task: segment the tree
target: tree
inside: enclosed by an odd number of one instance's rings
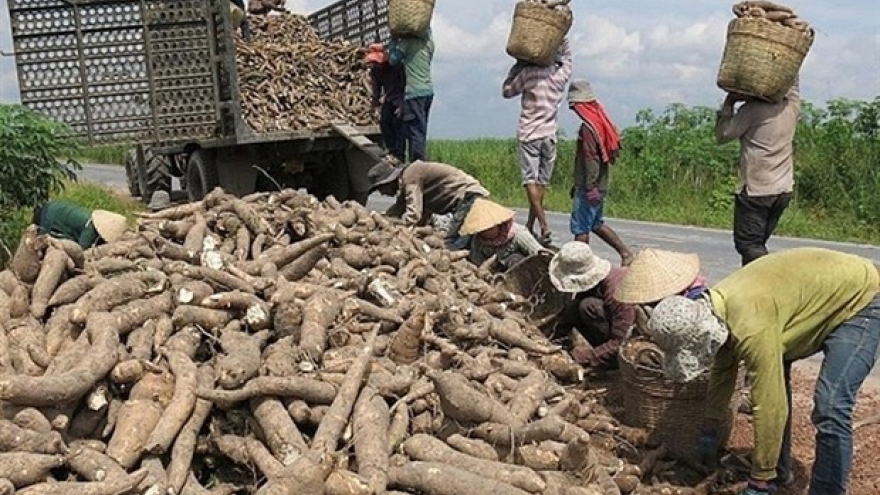
[[[63,188],[64,179],[74,177],[74,171],[82,169],[73,158],[81,148],[79,142],[67,126],[47,118],[20,105],[0,105],[0,209],[4,214],[0,221],[0,240],[6,249],[0,252],[0,266],[10,247],[8,242],[17,240],[21,209],[38,206],[48,200],[52,193]]]

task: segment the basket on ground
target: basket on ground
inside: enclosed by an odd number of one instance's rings
[[[550,7],[539,2],[529,1],[522,1],[516,4],[512,25],[507,44],[506,50],[509,55],[519,60],[539,65],[548,66],[553,63],[556,52],[571,27],[573,19],[571,10],[566,6],[561,5]]]
[[[430,26],[434,7],[434,0],[388,0],[388,23],[390,32],[396,36],[418,36],[424,34]]]
[[[693,451],[703,428],[709,377],[709,372],[688,383],[675,383],[664,376],[662,369],[663,354],[656,345],[644,338],[634,338],[622,346],[618,358],[624,389],[624,422],[632,426],[649,430],[649,443],[664,444],[670,455],[676,458],[693,460]],[[731,432],[734,413],[746,373],[740,370],[728,413],[720,431],[721,446],[726,444]]]
[[[728,26],[727,39],[717,78],[717,86],[725,91],[740,93],[770,101],[779,101],[795,80],[814,39],[813,29],[802,31],[760,18],[739,18],[731,21]]]
[[[549,263],[552,257],[549,253],[538,253],[524,259],[505,272],[503,284],[506,290],[525,297],[530,303],[529,317],[537,326],[541,327],[550,323],[560,314],[567,304],[567,296],[556,289],[549,278]]]

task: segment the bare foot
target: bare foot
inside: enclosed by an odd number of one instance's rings
[[[632,262],[634,259],[634,255],[630,252],[628,251],[622,254],[621,255],[621,266],[629,266]]]

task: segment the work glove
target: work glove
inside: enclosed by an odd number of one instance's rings
[[[592,187],[586,191],[586,197],[589,203],[594,206],[598,206],[602,202],[603,196],[600,190],[596,187]]]
[[[698,438],[696,447],[697,457],[700,463],[708,467],[713,468],[717,465],[718,459],[718,452],[719,436],[717,430],[711,429],[705,429]]]

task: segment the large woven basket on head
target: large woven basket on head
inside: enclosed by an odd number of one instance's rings
[[[568,299],[567,295],[557,290],[550,279],[549,274],[549,265],[552,255],[542,252],[528,257],[507,270],[504,275],[503,284],[506,290],[522,296],[528,300],[530,305],[528,317],[534,323],[541,328],[553,322],[566,306]]]
[[[388,23],[390,32],[396,36],[418,36],[424,34],[430,26],[434,8],[434,0],[388,0]]]
[[[739,18],[731,21],[728,26],[727,40],[717,78],[717,86],[725,91],[740,93],[769,101],[780,101],[796,78],[814,39],[813,29],[802,31],[760,18]]]
[[[537,65],[548,66],[553,63],[556,52],[572,25],[573,19],[571,10],[566,5],[548,6],[540,2],[532,1],[522,1],[516,4],[512,25],[506,49],[507,53],[514,58]]]
[[[624,390],[624,422],[632,426],[649,430],[649,442],[665,445],[670,455],[676,458],[693,460],[694,450],[703,427],[709,378],[709,371],[689,383],[676,383],[665,377],[662,368],[663,355],[656,345],[641,336],[624,343],[619,353],[618,359]],[[742,389],[745,373],[740,370],[728,413],[720,432],[721,446],[725,445],[731,432],[734,412],[738,404],[739,393]]]

